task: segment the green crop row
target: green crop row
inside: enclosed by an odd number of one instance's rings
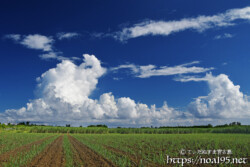
[[[83,143],[103,156],[108,158],[114,162],[119,166],[124,166],[119,162],[123,162],[125,166],[129,166],[128,163],[132,164],[136,163],[136,166],[146,166],[149,164],[166,165],[166,156],[168,155],[172,157],[192,157],[196,156],[195,154],[185,155],[184,156],[180,155],[180,150],[184,149],[193,151],[202,150],[219,150],[219,149],[232,151],[232,155],[229,156],[233,157],[244,158],[249,157],[250,147],[250,135],[240,134],[169,134],[165,135],[131,134],[126,135],[116,134],[95,135],[89,134],[74,134],[73,136]],[[219,155],[214,155],[204,155],[211,157],[217,156]]]
[[[7,167],[11,167],[16,166],[16,167],[20,166],[24,166],[26,165],[35,157],[46,148],[46,146],[53,142],[58,136],[59,135],[56,135],[42,142],[41,144],[32,146],[32,147],[29,151],[25,152],[19,152],[15,157],[11,157],[10,161],[2,164],[2,166]]]
[[[103,134],[109,134],[113,133],[126,134],[179,134],[200,133],[239,133],[250,134],[250,126],[237,126],[227,127],[207,128],[156,128],[109,128],[89,127],[91,128],[85,127],[67,127],[37,126],[32,126],[34,127],[29,127],[28,126],[27,131],[34,133],[72,133]]]
[[[111,161],[119,167],[132,166],[166,166],[167,155],[171,157],[180,157],[187,158],[196,156],[196,154],[192,154],[180,155],[181,149],[194,151],[201,150],[231,150],[233,155],[228,155],[233,158],[249,158],[250,148],[250,134],[217,134],[213,133],[191,134],[121,134],[114,133],[116,134],[69,134],[102,156]],[[13,157],[7,162],[1,162],[0,166],[24,166],[30,163],[31,160],[40,153],[59,136],[59,134],[47,133],[34,134],[30,133],[7,133],[5,132],[0,134],[0,138],[2,145],[8,143],[8,140],[18,143],[14,148],[18,145],[21,146],[32,142],[28,140],[41,139],[53,135],[54,136],[42,142],[31,147],[27,152],[21,151]],[[63,138],[63,146],[65,162],[65,166],[74,166],[74,151],[67,134],[65,134]],[[200,155],[207,157],[215,157],[219,155]],[[228,156],[223,154],[222,156]]]
[[[72,167],[73,165],[73,157],[72,148],[71,144],[67,135],[64,135],[63,140],[63,145],[64,153],[66,161],[65,166],[68,167]]]
[[[36,126],[14,125],[6,126],[3,128],[0,127],[0,132],[3,131],[23,132],[38,133],[69,133],[74,134],[72,133],[94,134],[111,134],[115,133],[122,134],[174,134],[207,133],[233,133],[250,134],[250,126],[248,125],[234,126],[230,126],[212,127],[208,126],[187,127],[176,127],[146,128],[116,128],[94,127],[69,127],[47,126]]]
[[[82,138],[82,135],[73,135],[75,138],[87,146],[91,149],[98,153],[102,156],[111,161],[115,164],[120,167],[124,167],[133,166],[135,165],[126,155],[116,154],[106,149],[100,144],[96,144],[90,141],[92,139],[86,140],[85,139],[87,138]],[[92,134],[91,136],[93,136]]]
[[[47,137],[53,135],[51,134],[38,134],[20,133],[11,133],[3,132],[1,133],[0,134],[0,154],[4,153],[5,152],[9,151],[26,144],[39,140],[39,139]]]

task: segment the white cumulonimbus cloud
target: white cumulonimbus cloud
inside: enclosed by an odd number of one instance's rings
[[[90,97],[91,93],[95,90],[98,83],[98,79],[106,73],[107,69],[102,67],[100,61],[93,55],[84,54],[84,62],[78,66],[68,60],[64,60],[55,67],[42,74],[37,80],[38,84],[37,88],[39,93],[39,98],[32,100],[26,104],[28,105],[19,109],[9,109],[1,114],[1,119],[10,122],[28,121],[53,123],[54,124],[60,122],[89,123],[101,122],[109,124],[112,123],[119,125],[157,125],[161,124],[164,125],[177,122],[189,114],[182,113],[173,108],[169,107],[166,103],[161,107],[157,109],[155,105],[149,106],[141,103],[137,103],[132,99],[128,97],[115,98],[111,93],[105,93],[100,96],[99,99],[91,99]]]
[[[214,76],[210,73],[203,77],[198,77],[188,76],[181,78],[175,80],[183,82],[196,81],[194,82],[207,81],[210,91],[210,93],[206,96],[202,96],[195,99],[188,107],[188,111],[196,117],[201,118],[210,118],[217,119],[215,118],[222,119],[233,118],[237,119],[244,118],[250,118],[250,104],[249,97],[243,94],[240,90],[240,85],[234,85],[232,81],[228,77],[227,75],[223,74],[217,75],[219,76]]]
[[[198,61],[194,61],[192,62],[183,64],[171,67],[165,66],[158,67],[154,65],[150,65],[140,66],[132,64],[127,64],[118,66],[111,69],[112,71],[116,71],[122,69],[130,69],[135,76],[139,78],[148,78],[154,76],[167,76],[172,75],[189,74],[193,74],[202,73],[210,71],[214,69],[213,67],[208,68],[192,66],[192,65],[201,63]]]
[[[154,105],[149,106],[146,104],[140,103],[128,97],[123,97],[117,98],[110,92],[102,94],[99,98],[95,99],[90,98],[90,96],[97,86],[99,78],[105,75],[107,69],[101,66],[101,62],[93,55],[84,54],[83,64],[77,65],[69,60],[64,60],[54,68],[50,69],[37,78],[38,85],[37,86],[38,98],[28,102],[26,106],[19,109],[9,109],[0,114],[0,122],[16,122],[25,121],[40,122],[54,124],[64,124],[65,122],[72,123],[76,125],[82,124],[103,123],[110,125],[121,126],[145,126],[152,125],[156,126],[165,125],[182,125],[205,124],[212,121],[220,120],[250,118],[250,102],[247,96],[242,93],[239,86],[234,85],[227,75],[223,74],[216,76],[207,73],[205,77],[184,76],[180,76],[174,80],[182,82],[196,81],[204,81],[208,83],[211,92],[206,96],[199,97],[189,104],[186,111],[180,111],[174,108],[169,107],[165,101],[163,106],[158,108]],[[192,64],[191,62],[184,65]]]
[[[246,7],[244,8],[236,9],[232,9],[220,14],[209,16],[200,16],[193,18],[185,18],[180,20],[162,21],[151,21],[153,20],[143,22],[133,25],[134,26],[124,28],[120,31],[113,34],[112,36],[116,39],[123,41],[133,38],[136,38],[141,36],[152,35],[160,35],[167,36],[173,33],[174,33],[190,29],[191,30],[195,30],[199,32],[218,27],[225,27],[232,26],[236,24],[235,21],[240,20],[250,20],[250,7]]]

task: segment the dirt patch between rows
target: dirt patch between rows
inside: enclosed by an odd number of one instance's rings
[[[53,136],[49,136],[49,137],[44,138],[40,140],[33,142],[17,148],[13,150],[7,152],[0,155],[0,166],[4,163],[8,162],[11,158],[16,156],[21,153],[28,152],[33,146],[37,146],[41,144],[46,140],[47,140]]]
[[[74,159],[74,166],[94,167],[115,167],[115,165],[110,161],[101,156],[79,141],[73,137],[72,136],[68,136],[71,143],[73,147]]]
[[[40,154],[35,157],[34,158],[31,162],[31,163],[26,166],[29,167],[59,167],[64,166],[65,161],[63,149],[63,136],[60,136],[53,142],[46,147]]]

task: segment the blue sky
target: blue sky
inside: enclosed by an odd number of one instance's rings
[[[76,2],[62,1],[28,1],[24,2],[16,1],[0,2],[0,18],[1,22],[0,31],[0,73],[1,77],[0,88],[0,103],[1,121],[16,122],[26,120],[37,122],[77,122],[77,124],[102,123],[113,125],[135,126],[146,125],[175,125],[176,123],[186,125],[215,123],[228,123],[233,120],[249,124],[250,110],[250,102],[248,97],[250,93],[249,77],[250,65],[249,33],[250,23],[250,3],[246,1],[223,0],[219,2],[214,0],[207,1],[184,0],[170,1],[160,0],[156,2],[150,1],[81,1]],[[58,111],[67,105],[67,111]]]

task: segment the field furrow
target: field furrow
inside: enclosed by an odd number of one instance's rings
[[[15,149],[0,155],[0,167],[1,165],[2,164],[8,162],[10,160],[18,154],[24,153],[29,151],[32,147],[37,146],[38,146],[44,142],[46,140],[47,140],[53,136],[49,136],[49,137],[44,138],[40,140],[33,142],[17,148]]]
[[[69,139],[75,151],[74,152],[74,166],[83,166],[87,167],[91,166],[91,167],[95,166],[102,167],[111,167],[115,166],[114,164],[98,154],[83,144],[73,137],[71,136],[69,136]]]
[[[36,166],[37,167],[45,167],[43,166],[50,167],[59,167],[64,166],[65,158],[64,160],[63,143],[63,136],[60,136],[53,142],[46,147],[44,151],[43,151],[32,160],[27,166],[30,167]]]
[[[47,134],[49,133],[43,134],[37,134],[19,133],[15,133],[1,132],[0,135],[0,154],[4,154],[5,153],[23,146],[39,140],[46,137],[53,135],[54,134]],[[19,142],[16,142],[17,141]]]

